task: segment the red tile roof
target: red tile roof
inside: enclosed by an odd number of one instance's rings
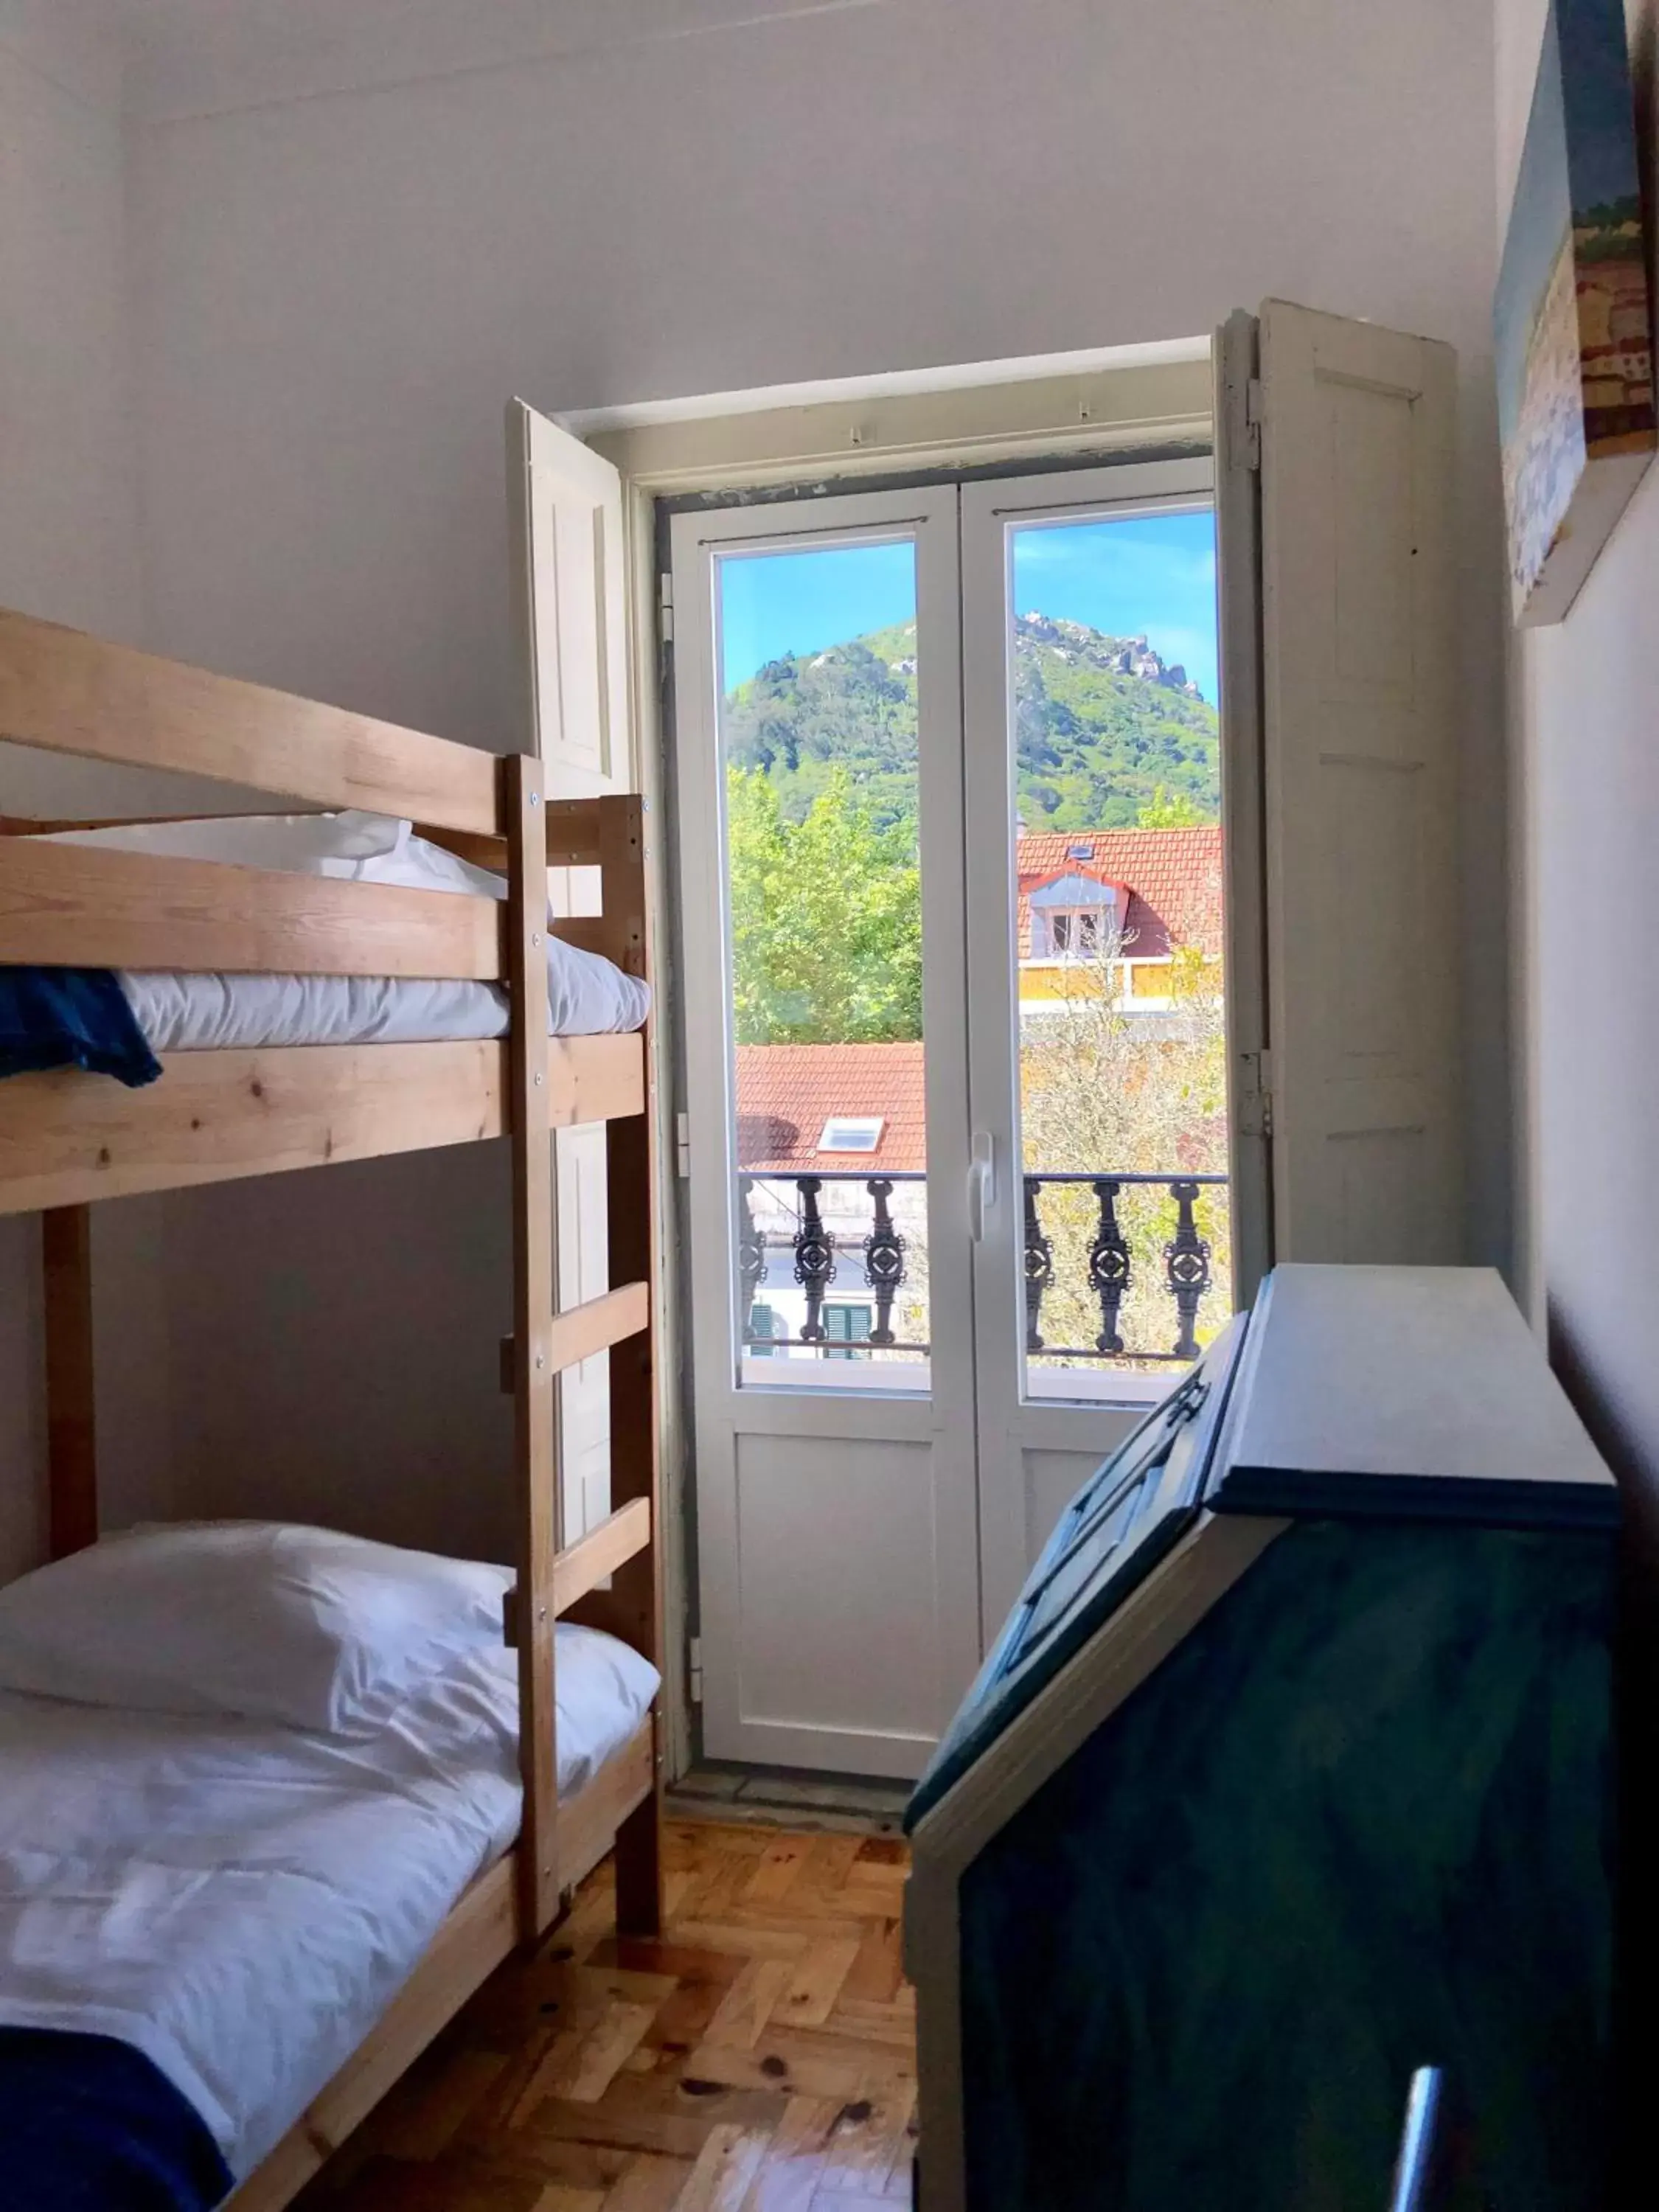
[[[739,1046],[737,1050],[738,1158],[741,1171],[794,1174],[851,1169],[869,1174],[925,1170],[927,1164],[924,1096],[924,1047],[919,1041],[874,1044]],[[817,1151],[818,1137],[831,1117],[877,1116],[884,1121],[879,1143],[873,1152],[826,1153]]]
[[[1021,834],[1017,848],[1019,892],[1018,918],[1019,957],[1030,957],[1030,890],[1044,882],[1072,873],[1125,886],[1130,892],[1125,926],[1129,957],[1161,957],[1173,946],[1194,946],[1212,957],[1222,953],[1222,846],[1218,824],[1181,829],[1129,829]],[[1079,848],[1091,848],[1086,860]]]
[[[738,1160],[743,1173],[796,1174],[852,1170],[871,1175],[926,1169],[924,1047],[918,1042],[885,1043],[743,1046],[737,1048]],[[1159,957],[1174,944],[1221,953],[1221,844],[1218,827],[1176,830],[1122,830],[1025,835],[1018,840],[1019,954],[1028,957],[1030,936],[1029,890],[1046,880],[1071,872],[1126,886],[1130,893],[1127,919],[1131,957]],[[878,1146],[872,1152],[820,1153],[817,1145],[827,1121],[836,1117],[878,1117],[884,1123]],[[1090,859],[1070,858],[1070,848],[1090,845]]]

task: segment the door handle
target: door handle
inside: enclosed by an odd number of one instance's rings
[[[976,1132],[973,1138],[968,1186],[969,1225],[971,1241],[977,1244],[984,1240],[988,1211],[996,1201],[994,1138],[989,1132]]]

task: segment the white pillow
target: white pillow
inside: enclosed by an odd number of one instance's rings
[[[412,888],[506,898],[507,881],[413,834],[411,823],[359,810],[329,814],[264,815],[134,823],[98,830],[55,833],[49,842],[243,866],[281,872],[402,885]]]
[[[450,1559],[311,1528],[257,1522],[207,1522],[142,1528],[112,1536],[0,1589],[0,1687],[100,1706],[265,1718],[296,1729],[343,1734],[373,1723],[368,1700],[428,1678],[469,1647],[501,1642],[503,1595],[515,1578],[508,1568]]]

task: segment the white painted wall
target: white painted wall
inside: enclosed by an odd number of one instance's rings
[[[500,417],[514,390],[547,409],[1183,336],[1273,292],[1449,338],[1465,359],[1462,546],[1469,687],[1467,896],[1480,1251],[1501,1253],[1504,1238],[1502,770],[1496,713],[1496,502],[1486,329],[1494,246],[1491,21],[1486,0],[1398,0],[1387,10],[1297,1],[856,0],[807,8],[774,0],[126,0],[145,28],[130,139],[148,640],[161,649],[501,749],[514,742]],[[258,1466],[263,1505],[337,1504],[373,1456],[400,1512],[446,1515],[459,1541],[505,1431],[479,1341],[501,1326],[507,1255],[493,1161],[460,1153],[169,1201],[166,1241],[191,1495],[228,1503],[232,1463]],[[366,1251],[366,1298],[345,1272]]]
[[[121,53],[112,24],[89,0],[0,0],[0,604],[124,639],[140,633],[137,469],[132,431]],[[158,1297],[160,1209],[137,1200],[104,1209],[97,1225],[99,1310],[107,1358],[100,1382],[106,1439],[106,1493],[112,1516],[123,1518],[151,1501],[150,1477],[166,1460],[166,1334]],[[33,1218],[0,1221],[0,1580],[34,1561],[44,1540],[38,1226]],[[86,786],[46,757],[0,750],[0,811],[66,803]]]
[[[1650,469],[1565,623],[1519,635],[1511,654],[1510,742],[1525,858],[1516,930],[1517,1066],[1523,1079],[1528,1248],[1554,1353],[1598,1437],[1622,1468],[1638,1479],[1659,1524],[1659,1185],[1650,1167],[1659,1106],[1659,968],[1653,953],[1656,852],[1659,852],[1659,626],[1655,617],[1655,577],[1659,574],[1659,468]],[[1546,0],[1498,0],[1497,46],[1498,211],[1502,228],[1519,159],[1543,27]],[[1657,6],[1653,0],[1626,0],[1650,161]]]
[[[138,619],[135,468],[131,431],[126,295],[127,266],[119,48],[110,28],[76,0],[0,0],[0,605],[130,636]]]
[[[159,641],[498,745],[510,731],[498,414],[508,390],[554,407],[1206,331],[1219,311],[1275,290],[1449,336],[1480,365],[1492,252],[1488,19],[1483,0],[1410,0],[1385,12],[1210,0],[1104,9],[1091,0],[899,0],[799,12],[746,0],[742,27],[695,36],[623,37],[555,58],[422,76],[403,41],[341,58],[333,94],[328,72],[250,36],[233,67],[230,34],[145,80],[161,120],[140,133],[137,160],[143,301],[147,550]],[[719,15],[721,0],[638,0],[620,13],[629,29]],[[489,54],[495,21],[548,14],[495,4],[461,10]]]
[[[167,1201],[179,1510],[193,1513],[276,1515],[476,1557],[510,1558],[515,1543],[510,1488],[512,1403],[499,1392],[499,1340],[512,1330],[507,1147],[494,1143],[233,1185]]]

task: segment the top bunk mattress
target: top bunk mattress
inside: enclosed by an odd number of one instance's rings
[[[166,972],[121,972],[113,979],[150,1054],[218,1049],[486,1040],[502,1037],[510,1027],[508,997],[501,985],[486,981],[341,975]],[[50,842],[499,899],[506,896],[505,881],[416,835],[411,823],[362,812],[330,815],[234,817],[134,823],[102,830],[58,833]],[[649,986],[601,956],[563,941],[548,935],[548,1027],[552,1036],[577,1036],[637,1030],[648,1017]],[[19,980],[61,975],[74,985],[70,971],[21,971]],[[31,1064],[25,1048],[4,1073]],[[27,1030],[28,1018],[14,1013],[14,1026]],[[108,989],[106,977],[93,979],[94,990]]]
[[[165,972],[118,973],[119,986],[152,1053],[309,1045],[484,1040],[504,1036],[509,1027],[508,996],[501,986],[485,981],[291,975]],[[549,938],[549,1030],[553,1036],[573,1036],[635,1030],[649,1012],[649,987],[602,957]]]

